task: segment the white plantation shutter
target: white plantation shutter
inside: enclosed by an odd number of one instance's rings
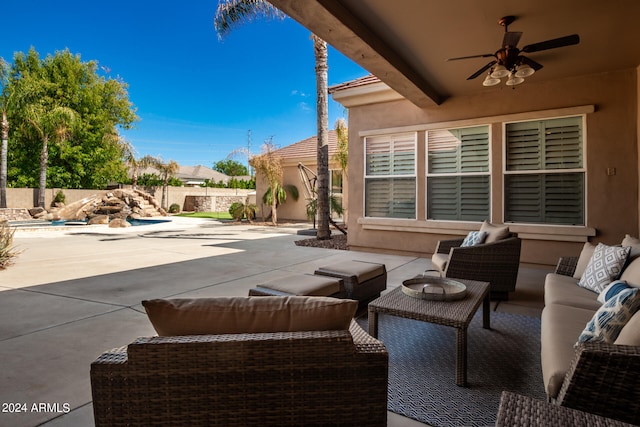
[[[506,124],[506,149],[505,198],[505,221],[514,222],[564,224],[569,225],[584,225],[584,198],[585,190],[583,158],[582,116],[538,121]]]
[[[415,219],[416,215],[416,133],[389,135],[365,138],[365,217],[385,217]]]
[[[427,215],[429,219],[477,221],[488,218],[490,210],[489,144],[489,135],[487,125],[469,128],[434,130],[427,133],[428,160],[427,189],[428,210]]]

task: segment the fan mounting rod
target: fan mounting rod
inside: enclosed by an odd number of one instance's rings
[[[505,27],[505,32],[508,32],[508,26],[515,21],[516,17],[514,16],[506,16],[499,19],[498,22],[499,25]]]

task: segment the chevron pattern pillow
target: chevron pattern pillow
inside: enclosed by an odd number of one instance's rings
[[[592,256],[583,274],[578,283],[579,286],[586,288],[599,293],[610,283],[619,277],[626,262],[630,251],[630,247],[613,246],[609,246],[599,243],[596,247]]]
[[[629,288],[620,292],[614,297],[607,300],[596,312],[579,337],[577,342],[602,341],[613,344],[623,328],[640,307],[640,297],[638,288]]]

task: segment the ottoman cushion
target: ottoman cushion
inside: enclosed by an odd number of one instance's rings
[[[264,288],[271,289],[293,295],[318,296],[329,296],[340,292],[342,279],[325,276],[319,276],[302,274],[298,274],[276,279],[259,284],[259,287]]]
[[[385,273],[385,268],[383,264],[372,263],[363,261],[351,260],[353,261],[346,261],[337,263],[330,266],[326,266],[319,268],[319,271],[323,273],[329,273],[344,276],[355,276],[360,284],[361,283],[382,275]]]

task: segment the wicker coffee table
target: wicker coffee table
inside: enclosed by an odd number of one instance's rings
[[[465,284],[467,288],[467,294],[464,299],[453,301],[440,301],[424,300],[411,297],[402,292],[401,286],[396,288],[373,301],[368,305],[369,334],[374,337],[378,336],[378,313],[423,321],[435,324],[453,327],[457,329],[456,369],[456,385],[461,386],[466,386],[467,380],[467,330],[470,323],[481,303],[483,304],[483,328],[490,329],[490,312],[489,283],[469,280],[455,279]]]

